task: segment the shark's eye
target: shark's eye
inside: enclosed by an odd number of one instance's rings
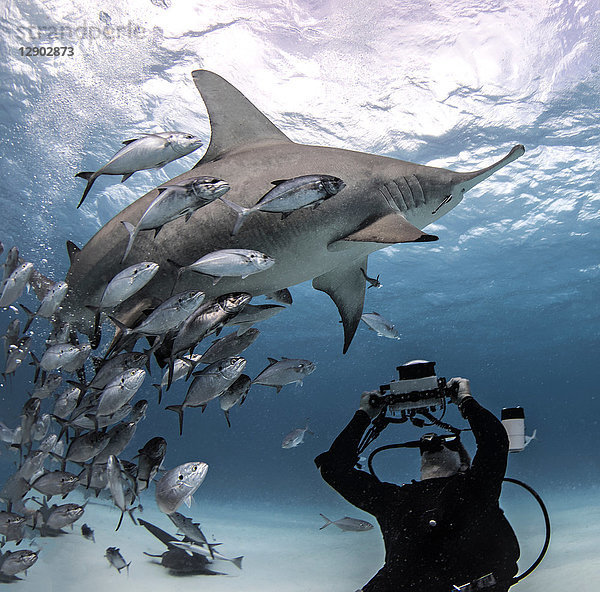
[[[181,473],[178,477],[179,480],[183,480],[183,478],[184,478],[182,474]]]
[[[193,465],[192,470],[194,473],[197,469],[197,467],[195,466],[194,467]]]

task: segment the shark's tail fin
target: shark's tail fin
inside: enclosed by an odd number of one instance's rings
[[[97,177],[96,172],[79,172],[74,176],[87,180],[87,185],[77,207],[78,208],[81,206],[92,186]]]
[[[255,210],[252,208],[246,208],[228,200],[221,196],[220,195],[219,199],[236,212],[238,216],[231,234],[232,236],[236,235],[239,231],[245,219],[248,215]]]

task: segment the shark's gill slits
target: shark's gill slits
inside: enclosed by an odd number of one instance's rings
[[[411,191],[414,207],[419,207],[425,204],[425,198],[422,186],[417,176],[413,175],[409,175],[406,179]]]

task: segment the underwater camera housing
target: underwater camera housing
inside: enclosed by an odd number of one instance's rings
[[[411,414],[421,411],[434,411],[438,408],[443,408],[446,403],[446,398],[457,392],[457,386],[448,387],[445,378],[437,378],[435,371],[435,362],[416,360],[397,367],[399,378],[379,387],[380,397],[383,397],[387,410],[392,414],[400,413],[404,415]]]

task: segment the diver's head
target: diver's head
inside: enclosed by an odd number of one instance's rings
[[[419,444],[421,455],[421,480],[444,477],[448,477],[467,470],[470,466],[470,457],[460,440],[458,436],[450,438],[440,436],[432,433],[428,433],[421,437]]]

